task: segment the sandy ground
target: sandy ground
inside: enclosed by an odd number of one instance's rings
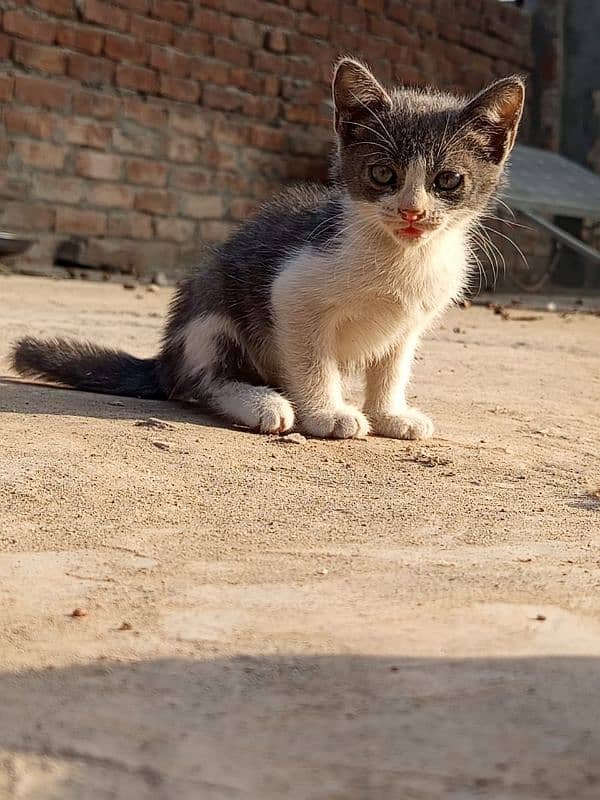
[[[3,359],[0,392],[0,796],[4,800],[227,800],[238,798],[257,800],[479,800],[597,800],[600,794],[600,500],[593,493],[600,489],[600,317],[514,311],[508,321],[484,308],[452,311],[425,343],[414,379],[415,403],[435,417],[439,435],[425,444],[382,440],[288,444],[224,426],[176,405],[97,396],[12,381]],[[170,291],[0,276],[0,357],[13,337],[28,332],[85,336],[144,355],[153,352]],[[149,417],[164,420],[163,429],[138,425]],[[82,619],[70,616],[77,606],[89,612]]]

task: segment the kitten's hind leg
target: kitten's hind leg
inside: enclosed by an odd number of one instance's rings
[[[187,325],[184,331],[184,364],[186,389],[183,393],[190,399],[196,399],[209,407],[211,411],[236,423],[263,433],[281,433],[291,429],[294,424],[294,413],[291,403],[281,394],[271,387],[264,385],[264,381],[258,373],[241,342],[233,323],[223,315],[213,313],[197,318]]]

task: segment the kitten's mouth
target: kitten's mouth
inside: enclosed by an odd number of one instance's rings
[[[418,238],[422,236],[427,232],[422,229],[418,228],[412,225],[409,225],[403,228],[396,228],[394,232],[397,236],[414,238]]]

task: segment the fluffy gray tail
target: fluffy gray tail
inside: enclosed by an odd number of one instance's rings
[[[158,360],[137,358],[121,351],[63,339],[42,340],[26,336],[16,342],[12,350],[12,366],[22,376],[45,379],[83,391],[150,399],[167,399],[158,377]]]

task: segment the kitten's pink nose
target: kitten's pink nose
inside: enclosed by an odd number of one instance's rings
[[[425,217],[426,212],[421,210],[413,209],[399,209],[398,212],[401,217],[406,221],[412,223]]]

